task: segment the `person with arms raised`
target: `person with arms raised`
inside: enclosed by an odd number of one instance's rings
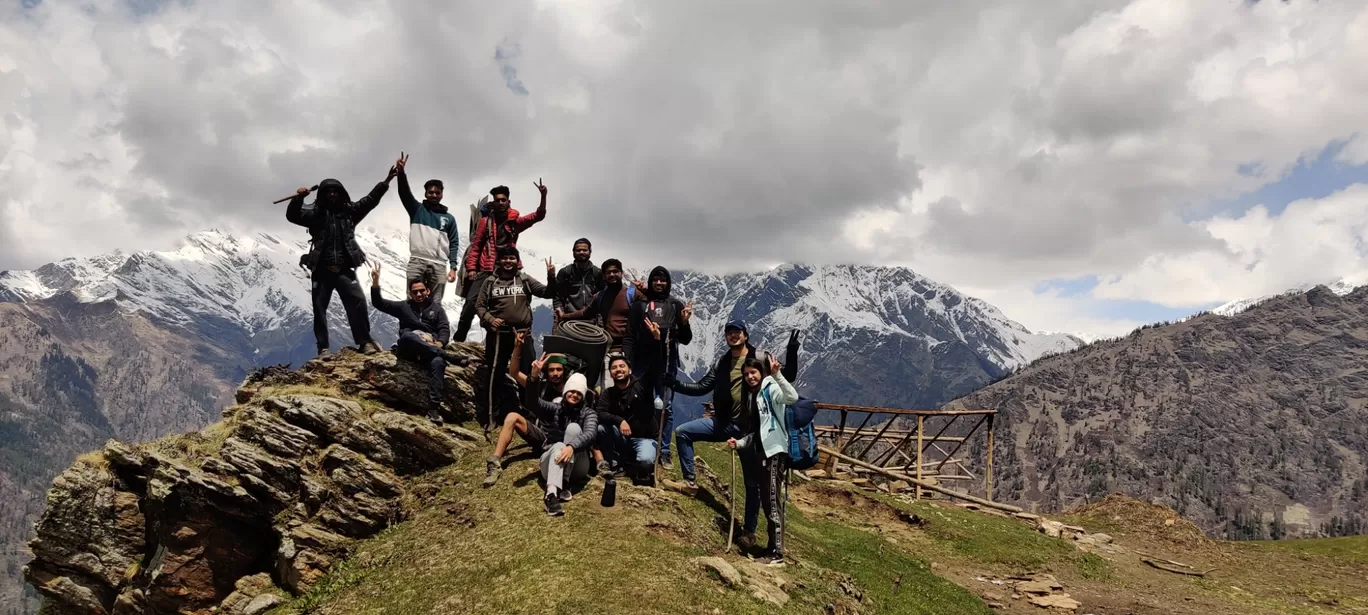
[[[445,369],[448,364],[464,366],[469,363],[465,357],[443,350],[449,338],[450,331],[447,317],[444,310],[430,295],[423,280],[409,280],[409,296],[407,301],[391,301],[383,298],[379,283],[381,268],[378,261],[371,271],[371,300],[376,309],[398,319],[400,334],[395,349],[396,356],[402,360],[412,361],[428,367],[428,418],[440,425],[443,421],[442,414],[450,414],[444,400]]]
[[[425,197],[422,203],[416,200],[411,190],[406,173],[407,156],[402,154],[397,164],[400,200],[409,216],[410,230],[410,255],[406,275],[408,281],[422,280],[428,289],[432,301],[438,305],[442,303],[446,283],[455,281],[460,264],[459,253],[459,233],[455,218],[441,202],[444,191],[443,183],[437,179],[428,180],[424,185]]]
[[[489,191],[494,200],[487,214],[482,217],[477,224],[464,265],[466,284],[465,302],[454,336],[455,341],[465,341],[469,331],[471,320],[476,314],[476,299],[484,285],[484,281],[496,272],[498,255],[503,248],[516,248],[519,234],[545,218],[548,188],[539,180],[535,185],[540,194],[540,203],[536,211],[531,214],[523,215],[511,208],[510,191],[505,185],[496,187]],[[521,268],[520,258],[516,265]]]
[[[355,228],[380,202],[399,170],[392,165],[384,181],[380,182],[365,196],[353,202],[341,182],[335,179],[325,179],[317,185],[318,195],[311,206],[305,207],[304,198],[312,190],[300,187],[287,206],[286,217],[289,222],[309,229],[311,248],[304,261],[311,273],[313,323],[318,356],[326,355],[330,348],[327,314],[333,292],[338,293],[346,312],[354,342],[364,354],[380,352],[371,337],[365,296],[355,270],[368,260],[355,238]]]

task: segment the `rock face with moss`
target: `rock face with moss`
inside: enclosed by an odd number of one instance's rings
[[[34,558],[23,574],[46,598],[45,614],[260,613],[278,602],[269,596],[281,589],[300,594],[322,578],[357,539],[367,537],[406,517],[407,478],[447,465],[481,437],[462,428],[436,426],[418,414],[425,392],[423,372],[386,354],[369,357],[346,352],[306,364],[299,372],[266,368],[251,375],[236,394],[238,404],[225,410],[222,421],[198,432],[133,447],[111,439],[101,450],[82,457],[55,480],[31,547]],[[472,369],[450,368],[447,373],[448,400],[453,408],[470,409]]]

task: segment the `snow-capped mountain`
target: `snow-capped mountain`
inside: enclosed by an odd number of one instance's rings
[[[1036,334],[1008,318],[994,306],[900,267],[784,265],[769,271],[719,276],[686,271],[674,273],[676,295],[695,301],[695,341],[680,351],[687,372],[701,375],[723,349],[722,325],[731,318],[745,319],[762,345],[780,352],[790,329],[804,330],[805,351],[866,353],[872,340],[896,340],[899,347],[914,347],[930,353],[961,347],[994,373],[1010,369],[1048,353],[1067,351],[1083,343],[1067,334]],[[287,239],[271,234],[237,236],[214,229],[188,235],[179,247],[166,251],[117,252],[89,258],[67,258],[31,271],[0,271],[0,301],[36,302],[65,293],[80,303],[112,301],[122,308],[142,311],[154,320],[171,326],[200,327],[207,321],[239,330],[250,338],[267,337],[273,345],[282,331],[306,333],[311,319],[309,279],[297,263],[308,247],[303,238]],[[402,233],[382,234],[360,229],[356,238],[371,260],[382,267],[381,289],[388,298],[403,298],[408,238]],[[339,341],[349,341],[340,302],[333,301],[330,314]],[[444,305],[454,318],[462,304],[454,292],[447,292]],[[383,331],[389,319],[381,314],[374,322]],[[527,254],[525,262],[538,263],[537,255]]]
[[[1212,313],[1224,316],[1232,316],[1240,313],[1254,306],[1278,297],[1292,295],[1303,294],[1322,284],[1318,283],[1302,284],[1283,292],[1259,297],[1235,300],[1212,309]],[[1333,282],[1323,284],[1338,296],[1345,296],[1351,293],[1356,289],[1368,283],[1368,275],[1342,278]]]

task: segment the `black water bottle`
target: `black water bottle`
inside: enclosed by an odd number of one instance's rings
[[[602,498],[601,499],[601,506],[606,507],[611,507],[615,505],[616,497],[616,478],[610,473],[605,479]]]

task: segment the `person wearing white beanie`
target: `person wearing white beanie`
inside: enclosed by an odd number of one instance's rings
[[[590,449],[596,436],[598,420],[597,413],[585,402],[588,392],[587,379],[577,372],[567,379],[559,402],[551,402],[535,397],[542,420],[550,429],[547,440],[554,442],[545,448],[540,460],[541,474],[546,484],[544,503],[547,513],[552,516],[563,515],[563,503],[571,499],[572,493],[566,486],[566,474],[571,481],[587,478],[590,465]]]

